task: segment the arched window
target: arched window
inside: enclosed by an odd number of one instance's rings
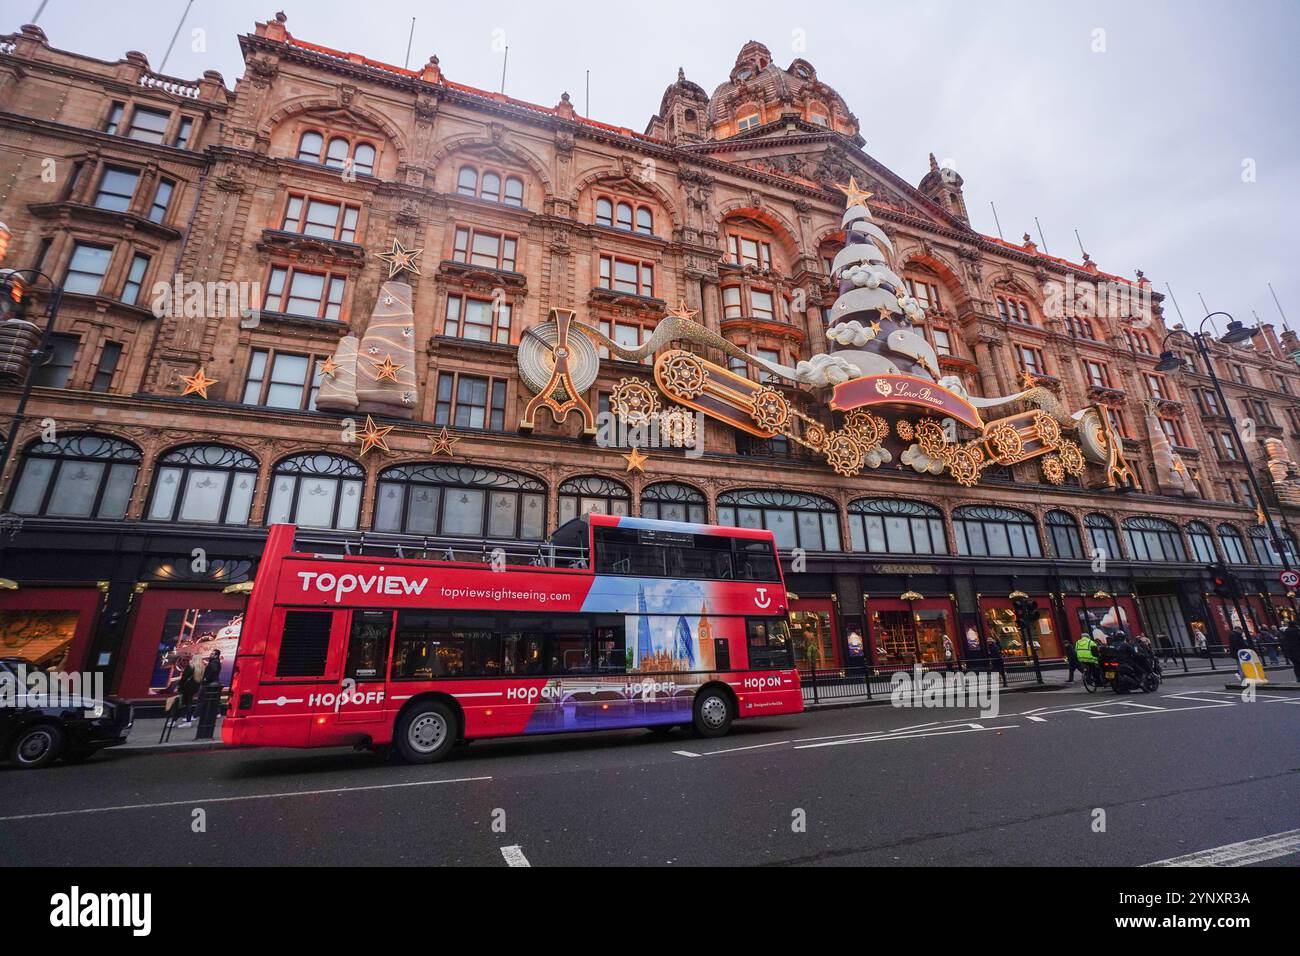
[[[1187,561],[1186,553],[1178,527],[1172,523],[1161,519],[1142,516],[1127,518],[1122,522],[1132,561]]]
[[[949,553],[941,510],[932,506],[911,501],[888,499],[860,499],[850,503],[848,509],[851,550],[887,554],[944,554]]]
[[[653,212],[647,207],[641,206],[636,209],[636,231],[642,234],[649,235],[653,234]]]
[[[1078,560],[1084,558],[1077,522],[1068,512],[1055,510],[1048,512],[1045,519],[1052,546],[1052,551],[1056,557],[1066,560]]]
[[[1192,548],[1194,559],[1207,564],[1217,562],[1218,560],[1213,540],[1213,534],[1210,528],[1203,523],[1194,521],[1188,524],[1185,529]]]
[[[118,439],[96,434],[74,434],[61,437],[53,442],[40,442],[29,447],[23,458],[21,469],[10,500],[9,509],[19,514],[82,518],[121,519],[125,515],[142,456],[136,447]]]
[[[958,553],[962,555],[996,557],[1042,557],[1034,519],[1028,513],[994,506],[960,506],[953,511],[953,524]]]
[[[483,174],[480,189],[479,198],[489,201],[496,202],[500,202],[501,192],[501,177],[497,173],[488,171]]]
[[[310,129],[301,134],[297,157],[300,160],[319,163],[323,144],[323,136],[318,132]]]
[[[258,461],[241,449],[220,445],[191,445],[169,451],[160,460],[156,471],[147,515],[150,520],[244,525],[248,523],[257,475]]]
[[[506,471],[431,463],[394,466],[379,473],[374,518],[374,530],[436,536],[484,537],[517,540],[540,540],[545,536],[546,514],[546,486],[531,476]]]
[[[1257,524],[1250,529],[1249,536],[1255,559],[1259,564],[1293,568],[1297,566],[1295,542],[1288,532],[1280,531],[1283,547],[1287,552],[1285,556],[1279,554],[1267,526]]]
[[[621,484],[599,476],[582,476],[565,480],[558,489],[559,503],[559,521],[561,525],[576,517],[590,513],[624,516],[630,514],[630,496],[627,488]]]
[[[457,187],[457,193],[473,197],[477,195],[478,185],[478,177],[477,170],[472,167],[465,166],[461,168],[458,174]]]
[[[1239,532],[1231,525],[1224,523],[1219,525],[1217,531],[1226,562],[1230,564],[1245,564],[1249,563],[1246,553],[1244,542]]]
[[[613,202],[607,198],[602,197],[597,200],[596,207],[596,223],[600,225],[613,227]]]
[[[505,181],[505,185],[504,204],[520,207],[523,207],[524,185],[521,178],[513,176],[508,176]]]
[[[353,171],[369,175],[373,174],[376,152],[375,147],[368,143],[357,143],[353,153]]]
[[[1107,560],[1121,560],[1122,552],[1114,522],[1107,516],[1097,513],[1092,513],[1085,516],[1084,522],[1088,537],[1091,552],[1090,557],[1102,557]]]
[[[717,512],[719,525],[771,530],[778,548],[802,547],[807,550],[824,551],[841,551],[838,513],[833,501],[794,492],[756,489],[726,492],[719,496]]]
[[[349,151],[349,141],[341,136],[330,139],[325,157],[324,165],[334,168],[341,168],[345,166]]]
[[[284,459],[275,467],[271,496],[266,518],[266,524],[291,523],[305,527],[350,530],[357,529],[365,476],[363,468],[348,459],[324,453],[308,453]]]
[[[631,230],[633,226],[633,210],[631,204],[624,202],[619,202],[616,207],[617,217],[616,226],[622,229]]]
[[[661,482],[644,487],[641,496],[641,513],[643,517],[668,521],[677,521],[703,524],[707,522],[707,509],[705,496],[694,487],[674,482]]]

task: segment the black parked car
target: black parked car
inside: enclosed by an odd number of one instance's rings
[[[0,759],[7,757],[19,769],[34,769],[47,766],[61,757],[70,762],[84,760],[100,749],[125,743],[133,722],[132,707],[127,702],[112,698],[104,699],[100,716],[95,716],[83,699],[31,701],[18,678],[20,664],[28,675],[42,668],[18,658],[0,658],[0,671],[6,672],[9,685],[0,697]]]

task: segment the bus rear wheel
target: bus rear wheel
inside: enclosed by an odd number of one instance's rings
[[[731,701],[725,692],[715,687],[703,690],[696,698],[694,706],[694,728],[700,736],[708,738],[723,737],[729,730],[733,717]]]
[[[436,701],[429,701],[414,705],[403,714],[396,729],[394,744],[403,761],[410,763],[434,763],[444,758],[454,746],[457,738],[457,720],[448,706]]]

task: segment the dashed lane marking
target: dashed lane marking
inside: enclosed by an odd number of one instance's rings
[[[1234,867],[1263,862],[1300,852],[1300,828],[1267,836],[1225,845],[1147,864],[1148,867],[1174,867],[1211,866]]]
[[[506,846],[500,847],[500,851],[505,861],[509,867],[531,867],[531,864],[523,853],[521,846],[517,845]]]
[[[899,740],[906,740],[930,737],[1004,730],[1017,728],[1020,725],[1007,725],[996,727],[984,727],[976,725],[971,725],[966,728],[959,728],[948,730],[939,730],[902,734],[866,736],[861,736],[855,739],[835,740],[796,746],[794,750],[812,749],[853,744]]]
[[[97,807],[13,815],[0,817],[0,822],[6,822],[146,809],[156,809],[179,806],[200,806],[221,803],[331,795],[458,783],[492,781],[491,775],[482,777],[455,778],[352,787],[218,797],[207,797],[151,803]]]

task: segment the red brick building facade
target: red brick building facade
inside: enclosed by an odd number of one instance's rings
[[[960,175],[935,163],[916,187],[870,158],[850,106],[802,59],[783,67],[751,41],[712,95],[678,72],[643,134],[578,116],[567,96],[547,108],[457,84],[436,61],[408,71],[294,38],[280,16],[240,39],[247,69],[231,90],[216,72],[191,81],[157,75],[137,52],[113,64],[58,50],[32,25],[0,40],[0,216],[13,234],[4,267],[39,269],[65,288],[52,345],[1,478],[0,574],[19,588],[0,592],[0,623],[10,647],[109,671],[120,693],[146,696],[168,634],[237,618],[244,597],[221,589],[251,578],[267,522],[286,519],[355,531],[396,530],[438,539],[539,538],[583,509],[769,526],[807,558],[789,570],[801,660],[835,667],[867,659],[881,667],[973,653],[966,636],[1001,638],[1008,655],[1026,653],[1005,622],[1012,590],[1039,598],[1038,654],[1059,657],[1062,639],[1103,618],[1191,645],[1200,630],[1217,643],[1234,611],[1207,597],[1206,564],[1235,564],[1251,594],[1241,604],[1248,626],[1272,624],[1291,609],[1225,414],[1243,417],[1274,519],[1293,516],[1300,412],[1300,342],[1267,326],[1247,345],[1214,349],[1231,408],[1221,409],[1196,361],[1173,375],[1155,370],[1165,331],[1162,303],[1141,273],[1129,280],[972,230]],[[669,309],[683,302],[709,328],[752,354],[790,365],[824,351],[829,261],[842,241],[840,184],[852,177],[873,193],[872,212],[893,241],[896,269],[926,311],[925,332],[943,367],[976,396],[1010,395],[1028,381],[1048,387],[1066,407],[1106,406],[1142,488],[1113,491],[1093,468],[1079,482],[1045,483],[1031,462],[991,474],[972,489],[895,463],[846,479],[786,442],[757,440],[710,421],[701,457],[653,449],[642,473],[568,423],[516,428],[531,393],[520,380],[515,352],[526,333],[561,307],[623,344],[640,342]],[[412,285],[415,386],[409,420],[394,419],[383,448],[362,455],[345,415],[314,410],[320,370],[346,332],[363,333],[388,272],[375,255],[396,241],[421,252]],[[648,366],[606,359],[587,399],[598,409],[621,378],[648,376]],[[782,386],[807,415],[825,416],[825,391]],[[37,322],[50,290],[34,282],[23,305]],[[22,381],[0,382],[0,412],[11,413]],[[444,427],[455,444],[439,453],[430,442]],[[202,370],[207,395],[182,393]],[[1145,311],[1113,310],[1114,299],[1145,303]],[[1090,310],[1079,288],[1113,305]]]

